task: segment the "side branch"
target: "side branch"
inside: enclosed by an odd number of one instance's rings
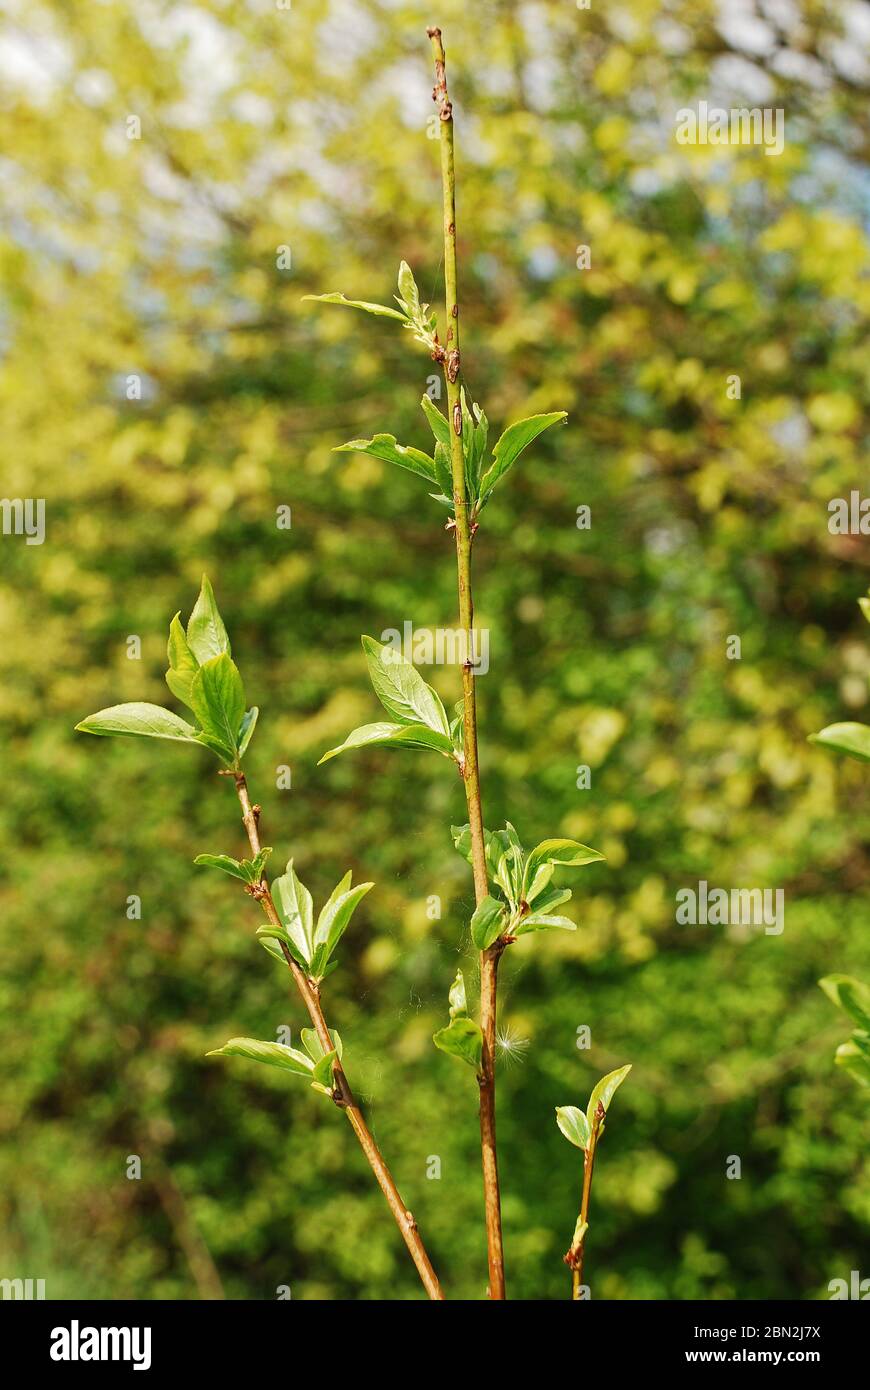
[[[354,1095],[342,1066],[336,1058],[333,1068],[334,1101],[345,1112],[394,1217],[426,1291],[432,1300],[443,1300],[444,1296],[418,1231],[413,1215],[406,1207]],[[284,945],[280,942],[282,951],[322,1047],[327,1053],[334,1049],[320,999],[319,989],[308,978]],[[244,824],[252,851],[255,856],[260,852],[259,818],[260,808],[251,804],[245,775],[240,772],[233,775]],[[267,918],[273,926],[281,927],[282,923],[264,876],[252,893],[261,903]]]

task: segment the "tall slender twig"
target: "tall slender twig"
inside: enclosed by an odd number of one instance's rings
[[[445,57],[440,28],[428,29],[435,57],[435,85],[432,96],[439,106],[444,225],[445,294],[447,326],[443,348],[443,365],[451,426],[451,465],[454,494],[460,624],[465,634],[465,660],[462,673],[464,746],[462,767],[469,817],[475,896],[478,905],[488,893],[478,751],[475,681],[473,671],[474,638],[473,629],[474,614],[471,575],[471,528],[469,519],[462,437],[462,403],[460,389],[460,317],[457,275],[454,145],[453,112],[447,89]],[[505,1281],[496,1139],[495,1087],[495,1054],[498,962],[504,947],[500,940],[480,955],[481,990],[480,1019],[483,1041],[479,1081],[481,1138],[490,1293],[492,1299],[505,1299]]]
[[[444,1296],[411,1212],[407,1209],[352,1091],[342,1066],[336,1058],[333,1068],[334,1101],[346,1114],[397,1224],[426,1291],[432,1300],[442,1300]],[[284,944],[279,943],[324,1052],[333,1051],[333,1045],[321,1003],[319,989],[304,973]],[[257,855],[261,849],[259,828],[260,808],[251,803],[245,775],[240,772],[232,773],[242,812],[242,818],[253,855]],[[270,923],[279,928],[282,924],[265,877],[251,889],[252,895],[259,900]]]

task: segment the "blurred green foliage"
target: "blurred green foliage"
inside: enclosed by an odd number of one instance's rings
[[[225,0],[14,0],[6,8],[1,117],[3,495],[46,498],[45,545],[0,536],[0,720],[3,745],[0,1028],[0,1274],[47,1278],[49,1297],[200,1297],[221,1285],[229,1297],[422,1297],[412,1267],[347,1127],[320,1099],[265,1069],[204,1060],[232,1033],[269,1037],[305,1022],[283,971],[255,944],[256,910],[193,856],[245,849],[234,797],[206,752],[74,736],[74,722],[101,706],[136,698],[165,702],[165,627],[210,572],[260,724],[248,759],[265,836],[322,897],[346,868],[375,881],[325,990],[350,1074],[449,1294],[478,1298],[486,1288],[475,1081],[431,1045],[458,964],[474,996],[470,877],[448,834],[465,817],[461,784],[439,760],[375,750],[314,769],[320,754],[371,713],[359,633],[455,620],[453,543],[415,479],[334,445],[381,430],[427,447],[419,397],[435,367],[388,323],[299,302],[331,289],[387,303],[403,256],[434,306],[441,293],[439,183],[426,23],[443,25],[457,125],[464,369],[496,432],[522,414],[568,408],[568,427],[544,435],[492,500],[475,543],[478,621],[491,632],[491,670],[479,683],[485,820],[515,822],[526,844],[561,833],[606,852],[575,888],[577,931],[517,943],[502,965],[506,1052],[498,1099],[509,1295],[564,1299],[581,1170],[554,1125],[554,1106],[580,1103],[603,1071],[633,1063],[595,1181],[587,1267],[595,1298],[826,1298],[828,1281],[866,1265],[870,1199],[866,1098],[830,1060],[843,1029],[815,982],[831,970],[868,977],[867,802],[863,769],[807,744],[807,734],[836,718],[866,717],[868,656],[854,597],[867,588],[867,541],[828,533],[826,503],[862,485],[860,404],[866,383],[865,99],[854,5],[815,0],[721,14],[710,0],[632,0],[580,10],[569,0],[441,0],[434,10],[399,0],[295,0],[291,9]],[[697,882],[786,889],[785,933],[675,926],[674,892]],[[784,108],[786,150],[677,146],[674,112],[699,101]],[[427,671],[448,706],[459,696],[456,671]],[[127,1179],[127,1155],[142,1155],[142,1180]],[[128,895],[142,897],[142,920],[126,919]],[[276,507],[291,506],[292,530],[276,528]],[[742,660],[724,656],[730,634],[742,637]],[[142,400],[126,399],[129,375],[142,377]]]

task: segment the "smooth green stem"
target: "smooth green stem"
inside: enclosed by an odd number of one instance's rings
[[[442,350],[451,436],[451,465],[454,500],[460,625],[465,633],[466,655],[462,673],[464,746],[462,767],[469,819],[476,903],[480,903],[488,892],[478,752],[476,697],[473,664],[475,650],[471,558],[472,531],[468,505],[462,437],[460,314],[457,273],[454,140],[453,113],[447,90],[445,56],[440,29],[428,29],[435,57],[435,85],[432,98],[439,104],[444,230],[445,301],[447,326]],[[497,969],[504,944],[498,942],[480,956],[481,986],[480,1021],[483,1039],[479,1077],[481,1141],[489,1272],[489,1292],[491,1299],[505,1299],[504,1261],[496,1138],[495,1083],[495,1050],[497,1007]]]

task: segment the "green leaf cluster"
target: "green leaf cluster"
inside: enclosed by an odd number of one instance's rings
[[[479,950],[485,950],[500,937],[512,940],[533,931],[555,929],[576,930],[576,923],[554,912],[572,897],[571,890],[557,888],[551,884],[556,865],[580,867],[606,858],[599,852],[572,839],[554,838],[543,841],[527,854],[514,827],[508,822],[504,830],[494,832],[484,831],[487,875],[495,890],[477,906],[471,920],[471,937]],[[451,827],[455,848],[471,864],[472,852],[470,825]]]
[[[229,639],[207,576],[203,576],[201,590],[185,630],[177,613],[171,623],[167,650],[169,665],[165,678],[171,692],[191,710],[198,722],[194,726],[162,706],[135,701],[103,709],[76,724],[77,730],[99,736],[135,736],[198,744],[212,750],[228,768],[238,769],[252,737],[258,714],[256,706],[246,710],[242,679],[232,658]]]
[[[548,427],[567,418],[565,411],[533,416],[510,425],[500,437],[493,450],[491,461],[485,461],[489,427],[486,415],[476,402],[469,404],[464,386],[461,390],[462,420],[462,442],[467,502],[472,518],[476,519],[490,498],[495,487],[511,468],[526,448]],[[355,439],[337,447],[335,452],[357,452],[386,461],[424,478],[435,490],[429,493],[433,499],[454,511],[454,493],[451,452],[452,425],[426,393],[421,404],[434,437],[434,451],[430,455],[417,448],[400,445],[392,434],[378,434],[369,439]]]
[[[331,958],[359,903],[374,885],[368,882],[352,887],[352,874],[349,870],[336,886],[314,923],[312,895],[297,876],[291,858],[284,874],[271,883],[272,898],[281,921],[281,927],[268,924],[258,928],[257,937],[270,953],[283,960],[282,944],[310,979],[319,984],[337,965]]]
[[[564,1136],[577,1147],[587,1151],[594,1136],[596,1140],[603,1134],[605,1126],[604,1118],[596,1119],[599,1105],[605,1114],[616,1091],[633,1068],[628,1064],[607,1074],[599,1080],[592,1092],[585,1112],[576,1106],[556,1107],[556,1123]]]
[[[844,975],[830,975],[819,980],[820,986],[833,1003],[843,1011],[857,1026],[850,1039],[839,1046],[835,1055],[835,1062],[842,1067],[863,1086],[870,1087],[870,987],[856,978]]]
[[[429,305],[421,302],[419,292],[412,271],[406,262],[402,260],[398,275],[398,294],[393,297],[400,308],[396,309],[372,302],[347,299],[342,293],[334,292],[321,295],[305,295],[302,299],[355,308],[373,315],[390,318],[400,321],[403,327],[410,331],[415,340],[423,345],[432,354],[438,347],[436,315],[429,313]]]
[[[478,1024],[468,1016],[465,984],[462,971],[458,970],[448,995],[450,1024],[433,1034],[433,1041],[440,1050],[455,1058],[464,1061],[478,1070],[480,1066],[482,1049],[482,1033]]]

